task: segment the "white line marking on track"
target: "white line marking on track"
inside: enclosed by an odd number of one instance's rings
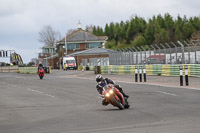
[[[162,91],[155,91],[153,92],[160,93],[168,95],[177,96],[176,94],[166,92]]]
[[[45,94],[46,96],[55,97],[55,96],[47,94]]]
[[[27,89],[30,91],[31,91],[39,93],[43,93],[43,92],[35,90],[33,90],[29,88]]]
[[[35,90],[28,88],[27,90],[38,93],[43,94],[50,97],[55,97],[55,96],[48,94],[45,93],[37,90]]]
[[[154,126],[158,125],[169,124],[173,122],[172,120],[172,122],[168,121],[158,121],[156,122],[144,124],[134,125],[128,125],[113,127],[104,128],[96,129],[88,129],[84,130],[70,131],[73,133],[81,133],[96,132],[109,132],[107,131],[111,132],[108,130],[114,130],[116,131],[118,129],[122,130],[123,129],[129,129],[140,128]]]

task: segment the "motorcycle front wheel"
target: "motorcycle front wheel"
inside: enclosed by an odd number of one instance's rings
[[[119,99],[119,101],[118,101],[113,95],[112,100],[115,105],[116,106],[121,110],[125,109],[124,108],[124,107]]]

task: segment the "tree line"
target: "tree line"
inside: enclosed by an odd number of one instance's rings
[[[101,36],[108,36],[108,41],[106,44],[106,48],[113,49],[119,48],[148,45],[164,43],[170,42],[174,42],[178,40],[183,41],[191,38],[193,34],[197,33],[200,29],[200,17],[193,17],[187,18],[186,16],[182,17],[178,15],[176,19],[172,19],[174,18],[168,13],[167,13],[163,15],[165,16],[160,15],[154,16],[146,21],[145,19],[136,15],[132,16],[130,20],[113,23],[115,22],[113,22],[106,24],[104,28],[103,28],[99,26],[93,26],[92,32],[94,35]]]

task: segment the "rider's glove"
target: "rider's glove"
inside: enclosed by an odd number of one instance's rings
[[[104,95],[99,94],[100,97],[104,98]]]

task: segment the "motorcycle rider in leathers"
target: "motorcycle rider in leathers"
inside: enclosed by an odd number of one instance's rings
[[[39,69],[44,69],[43,65],[40,63],[38,67],[38,71],[39,73]]]
[[[124,97],[128,98],[129,96],[124,93],[121,86],[116,84],[113,80],[106,78],[104,79],[102,75],[100,75],[100,74],[96,76],[96,80],[97,84],[96,86],[97,90],[98,91],[100,95],[102,95],[103,89],[104,86],[108,84],[113,84],[114,86],[115,87],[121,92]],[[102,104],[104,105],[108,105],[109,103],[105,100],[107,99],[103,99]]]

